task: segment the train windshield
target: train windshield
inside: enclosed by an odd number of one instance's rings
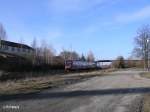
[[[72,63],[72,61],[66,61],[65,64],[66,66],[70,66]]]

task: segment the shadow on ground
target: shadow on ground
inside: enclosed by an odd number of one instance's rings
[[[150,88],[120,88],[118,89],[111,89],[95,90],[86,90],[70,91],[65,91],[61,92],[63,91],[57,92],[43,92],[37,93],[23,94],[7,95],[1,95],[0,98],[0,102],[4,101],[19,100],[32,100],[45,99],[62,98],[80,97],[85,96],[95,96],[110,95],[114,95],[127,94],[131,94],[146,93],[150,93]]]

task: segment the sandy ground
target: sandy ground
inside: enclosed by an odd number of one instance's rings
[[[142,108],[140,104],[141,103],[142,95],[150,92],[150,80],[145,78],[140,77],[139,74],[142,71],[129,70],[127,71],[121,71],[113,72],[112,75],[105,76],[101,77],[96,77],[92,78],[89,80],[71,85],[69,85],[63,88],[61,88],[45,90],[39,93],[25,94],[21,94],[13,96],[1,97],[0,98],[0,112],[134,112],[134,111],[138,112]]]

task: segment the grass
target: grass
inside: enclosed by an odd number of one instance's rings
[[[12,81],[2,82],[0,85],[0,94],[6,94],[4,95],[9,94],[25,93],[28,93],[38,91],[41,89],[42,89],[52,86],[48,83],[51,82],[49,79],[35,78],[35,79],[33,78],[31,79],[24,79],[16,81]]]
[[[143,107],[142,110],[142,112],[150,112],[150,94],[145,94],[147,95],[144,95],[142,107]],[[141,76],[146,78],[150,79],[150,72],[144,72],[140,74]]]
[[[150,94],[145,94],[147,95],[144,95],[143,101],[143,105],[142,112],[150,112]]]
[[[109,70],[101,71],[97,71],[82,73],[71,73],[64,75],[49,75],[41,77],[35,77],[23,79],[10,81],[11,80],[4,82],[0,82],[0,95],[9,95],[13,94],[28,93],[37,92],[47,88],[51,88],[63,86],[65,85],[74,83],[88,79],[92,77],[99,76],[103,76],[115,70],[113,69]]]
[[[144,72],[140,74],[141,76],[146,78],[150,79],[150,72]]]

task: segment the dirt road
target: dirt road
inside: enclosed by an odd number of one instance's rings
[[[132,70],[128,71],[123,71],[113,72],[112,75],[100,77],[96,77],[92,78],[89,80],[75,84],[67,86],[65,88],[49,90],[44,90],[43,92],[32,94],[25,94],[13,96],[5,97],[0,97],[0,111],[9,112],[13,110],[13,112],[133,112],[136,110],[140,110],[140,106],[142,95],[142,94],[150,92],[150,80],[143,78],[142,79],[139,75],[140,71],[135,71]]]

